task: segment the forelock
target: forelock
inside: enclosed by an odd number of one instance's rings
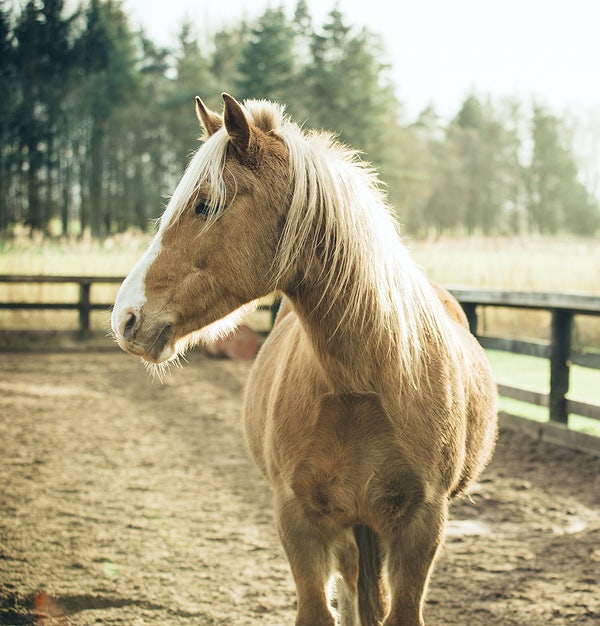
[[[217,219],[225,205],[232,198],[227,198],[223,174],[225,163],[228,139],[226,129],[222,127],[208,138],[194,155],[167,206],[160,221],[160,226],[162,230],[177,220],[202,183],[207,183],[211,190],[211,200],[214,204],[214,210],[207,221],[208,226]],[[267,133],[296,128],[285,116],[283,105],[265,100],[246,100],[243,105],[250,122],[263,132]]]

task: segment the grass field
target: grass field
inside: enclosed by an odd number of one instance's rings
[[[483,238],[475,237],[406,242],[413,256],[427,273],[442,284],[527,291],[570,292],[585,292],[598,294],[600,290],[600,277],[596,269],[600,264],[600,240],[591,238]]]
[[[596,239],[558,238],[469,238],[407,242],[414,258],[429,276],[441,284],[447,286],[531,292],[576,293],[600,296],[600,241]],[[483,309],[483,331],[491,334],[520,338],[549,339],[550,323],[550,314],[545,312],[524,311],[504,309]],[[600,347],[600,317],[586,317],[575,318],[574,345],[579,347],[588,346]]]
[[[547,394],[549,390],[549,361],[545,359],[492,350],[488,350],[487,354],[498,383]],[[573,365],[570,370],[570,382],[568,398],[592,404],[600,404],[600,371]],[[548,408],[539,406],[507,398],[500,398],[500,408],[508,412],[542,422],[548,421]],[[576,430],[600,436],[600,421],[575,415],[569,415],[569,426]]]

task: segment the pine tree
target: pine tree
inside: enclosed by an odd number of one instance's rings
[[[176,76],[171,82],[165,103],[165,109],[168,124],[167,128],[176,153],[176,161],[179,172],[183,170],[193,149],[197,148],[197,138],[199,134],[198,123],[194,114],[194,97],[199,94],[208,104],[217,103],[219,88],[210,68],[210,59],[201,52],[197,36],[189,22],[184,22],[179,32],[177,46],[175,53],[175,68]]]
[[[85,28],[78,42],[78,52],[85,83],[82,93],[84,105],[84,123],[87,130],[86,145],[87,164],[82,174],[81,226],[83,231],[89,226],[94,237],[111,232],[115,220],[114,209],[107,196],[104,180],[108,173],[108,162],[105,158],[112,132],[117,139],[123,137],[123,129],[112,124],[120,107],[135,99],[134,95],[138,87],[138,76],[135,70],[136,56],[134,38],[120,4],[112,1],[91,0],[85,15]]]
[[[294,32],[286,17],[282,8],[267,9],[251,28],[247,39],[241,50],[238,66],[239,77],[236,81],[236,94],[243,99],[249,98],[264,99],[286,102],[295,78],[294,41]]]
[[[385,137],[390,127],[397,125],[397,103],[390,84],[385,79],[386,66],[379,61],[383,54],[379,41],[364,28],[355,34],[351,26],[347,25],[341,12],[335,8],[329,15],[321,33],[314,32],[311,49],[312,55],[311,62],[305,69],[302,84],[306,86],[306,93],[309,100],[311,113],[307,125],[335,130],[345,142],[364,151],[370,160],[380,164],[386,161],[386,151],[390,146]]]
[[[158,218],[162,209],[162,200],[171,181],[173,171],[179,176],[180,170],[175,168],[175,161],[169,148],[169,124],[172,120],[169,114],[168,100],[170,87],[168,78],[170,50],[157,46],[142,33],[138,34],[140,53],[136,66],[139,84],[139,90],[132,104],[125,109],[127,116],[126,126],[129,130],[128,141],[123,145],[128,163],[121,175],[126,172],[124,198],[119,204],[123,207],[117,215],[117,229],[122,231],[133,225],[143,231],[147,230],[151,219]],[[186,119],[192,116],[189,111]]]
[[[14,29],[17,45],[15,51],[15,63],[19,81],[19,93],[17,117],[19,121],[18,131],[19,137],[20,156],[23,162],[22,168],[26,171],[26,194],[27,202],[25,223],[33,229],[43,229],[43,221],[40,190],[43,159],[41,148],[43,141],[43,123],[38,106],[42,101],[42,93],[44,76],[43,65],[45,65],[44,53],[40,50],[42,38],[41,31],[42,27],[39,9],[36,2],[30,0],[24,8]]]
[[[242,21],[237,25],[218,31],[212,39],[214,51],[213,51],[210,65],[211,73],[217,82],[219,92],[226,92],[240,98],[236,91],[238,82],[240,80],[239,65],[250,27],[246,22]],[[210,93],[202,94],[204,101],[210,104]]]
[[[483,103],[475,96],[471,95],[464,102],[461,109],[448,130],[448,140],[456,145],[463,163],[463,176],[466,186],[466,195],[463,210],[463,222],[468,233],[480,232],[488,235],[505,228],[509,218],[509,210],[516,203],[515,188],[520,186],[520,171],[518,163],[518,141],[514,133],[509,132],[505,120],[497,113],[489,102]]]
[[[15,131],[15,100],[14,95],[17,90],[16,73],[14,59],[13,37],[10,22],[10,14],[3,0],[0,4],[0,93],[5,94],[0,100],[0,237],[6,231],[10,223],[17,217],[9,214],[9,188],[14,162],[14,147],[16,142]]]
[[[199,133],[193,113],[193,97],[200,94],[213,109],[221,107],[220,91],[228,91],[238,98],[270,98],[287,104],[289,113],[306,127],[331,129],[378,167],[402,222],[415,233],[478,232],[487,234],[520,232],[525,223],[531,232],[592,234],[600,228],[596,167],[581,175],[564,121],[538,105],[533,112],[528,136],[523,130],[525,119],[520,102],[500,102],[501,107],[473,95],[466,99],[452,123],[443,126],[430,109],[412,126],[400,124],[400,105],[388,79],[385,54],[378,38],[368,31],[351,27],[337,7],[316,30],[305,0],[298,1],[291,21],[281,8],[268,10],[250,24],[242,21],[220,31],[201,44],[189,24],[183,25],[175,50],[160,49],[142,33],[132,33],[120,0],[84,0],[82,7],[68,14],[65,0],[26,0],[21,4],[0,0],[0,203],[0,233],[19,221],[34,229],[47,230],[50,218],[60,215],[64,234],[79,216],[82,229],[100,236],[135,225],[146,229],[149,218],[158,216],[164,196],[174,188]],[[532,154],[527,167],[520,165],[524,154]]]
[[[544,234],[555,234],[563,230],[578,234],[593,234],[600,225],[600,213],[597,200],[593,198],[578,179],[578,172],[574,157],[560,135],[565,132],[560,120],[541,106],[535,106],[533,113],[532,125],[533,155],[527,172],[528,206],[531,229]]]

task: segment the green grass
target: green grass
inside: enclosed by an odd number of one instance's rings
[[[540,358],[500,351],[488,350],[487,354],[495,376],[498,383],[548,394],[550,376],[548,360]],[[570,387],[567,395],[569,399],[595,404],[600,404],[600,371],[573,365],[570,372]],[[521,401],[500,397],[500,409],[513,414],[518,415],[541,422],[548,421],[548,409]],[[600,436],[600,421],[572,414],[569,418],[569,427],[584,432]]]

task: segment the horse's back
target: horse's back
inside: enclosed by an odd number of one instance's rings
[[[460,480],[452,491],[452,495],[456,495],[465,489],[487,464],[492,455],[497,435],[497,408],[496,404],[497,390],[491,367],[482,347],[471,332],[469,322],[460,303],[448,290],[433,281],[429,282],[442,303],[449,318],[459,326],[456,330],[465,348],[465,361],[462,366],[463,386],[466,392],[465,415],[465,441],[464,446],[465,456]]]

